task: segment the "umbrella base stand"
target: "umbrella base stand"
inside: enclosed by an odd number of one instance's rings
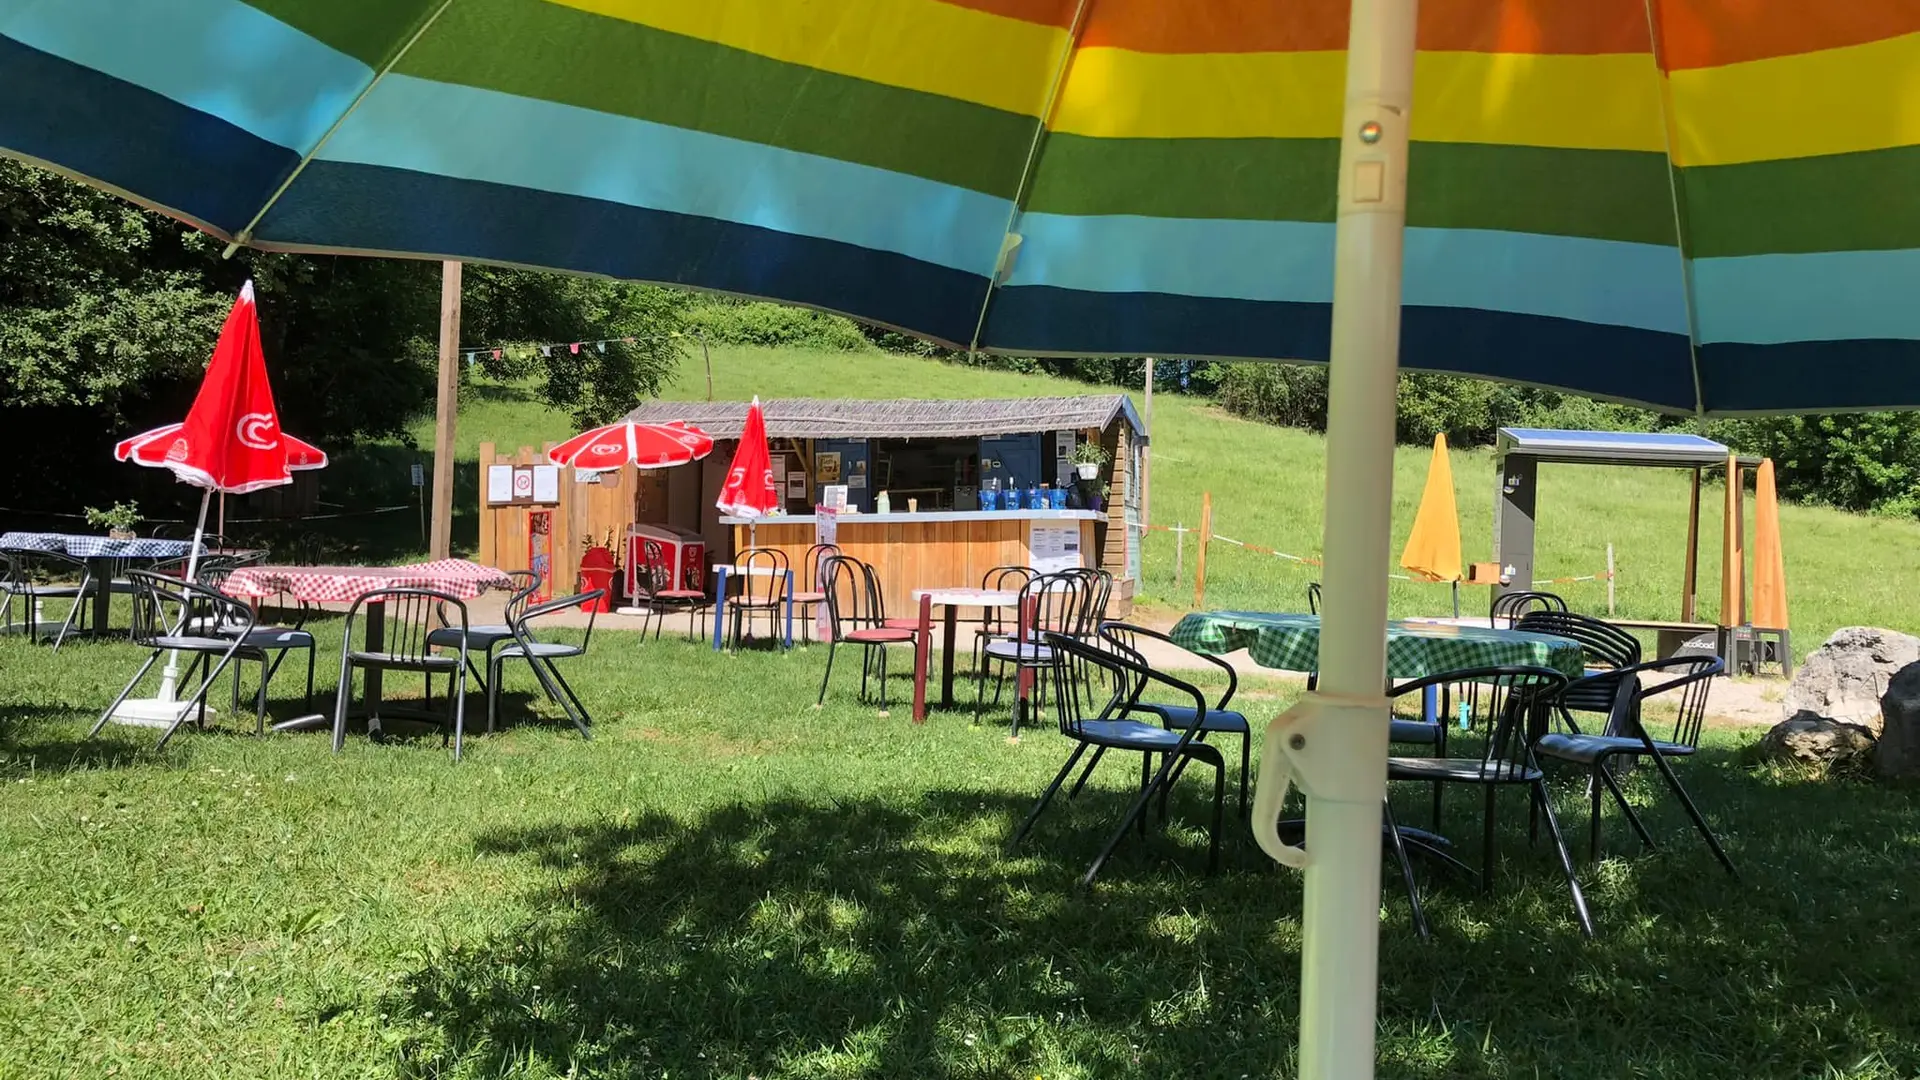
[[[167,728],[176,723],[185,712],[194,707],[189,704],[165,698],[127,699],[109,716],[110,722],[124,725],[155,728]],[[210,705],[207,710],[208,717],[214,716],[215,711]]]

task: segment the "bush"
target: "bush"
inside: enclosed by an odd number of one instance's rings
[[[1891,412],[1821,416],[1780,416],[1721,421],[1711,424],[1708,434],[1743,452],[1773,457],[1781,496],[1817,502],[1843,509],[1904,517],[1912,517],[1920,506],[1920,413]]]
[[[842,351],[865,351],[873,347],[860,325],[848,318],[809,309],[767,302],[741,301],[719,298],[705,298],[691,307],[685,317],[690,328],[702,332],[711,344],[800,347]]]

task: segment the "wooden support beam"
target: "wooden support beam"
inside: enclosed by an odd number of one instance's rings
[[[1688,526],[1684,564],[1683,583],[1683,593],[1680,608],[1680,622],[1694,622],[1696,613],[1698,548],[1701,501],[1701,469],[1697,467],[1692,470]]]
[[[1195,610],[1205,610],[1204,598],[1207,558],[1212,532],[1212,509],[1210,492],[1205,492],[1203,497],[1196,562],[1196,573],[1194,599]]]
[[[450,557],[454,482],[454,443],[457,406],[462,264],[457,261],[445,261],[443,267],[439,337],[438,380],[430,539],[430,559],[444,559]]]

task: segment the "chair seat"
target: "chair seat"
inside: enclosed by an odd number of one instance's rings
[[[1078,738],[1095,745],[1117,748],[1165,751],[1177,746],[1183,737],[1182,732],[1137,720],[1091,720],[1080,723],[1074,730]]]
[[[891,617],[884,620],[883,626],[887,628],[917,631],[921,625],[917,618],[899,617]]]
[[[500,624],[487,624],[469,627],[466,633],[466,641],[469,649],[485,651],[502,641],[513,638],[511,628]],[[461,636],[459,628],[448,626],[431,631],[427,638],[427,645],[452,648],[459,647]]]
[[[531,642],[531,655],[546,659],[560,658],[584,655],[585,650],[577,646],[563,643],[537,642]],[[496,656],[503,659],[512,658],[523,658],[529,655],[528,647],[515,643],[499,651]]]
[[[761,610],[778,608],[786,603],[783,596],[770,599],[759,599],[737,598],[729,601],[729,605],[736,608],[741,608]]]
[[[1390,742],[1429,745],[1437,744],[1441,738],[1441,724],[1431,721],[1392,719],[1390,729]]]
[[[312,634],[304,630],[282,627],[256,627],[241,637],[242,648],[259,649],[274,649],[315,648],[315,639]]]
[[[141,644],[157,649],[203,652],[226,652],[233,644],[233,640],[229,638],[188,634],[158,636]]]
[[[1029,642],[1024,644],[1014,640],[1000,640],[987,643],[984,652],[989,658],[1033,664],[1042,664],[1051,663],[1055,654],[1053,649],[1047,646]]]
[[[360,666],[429,671],[456,671],[460,664],[460,657],[447,655],[405,656],[382,652],[356,651],[349,653],[347,658],[352,664]]]
[[[1545,775],[1538,769],[1497,763],[1489,764],[1478,758],[1396,757],[1389,757],[1388,774],[1389,780],[1447,781],[1489,783],[1531,783]]]
[[[826,593],[817,591],[800,591],[793,594],[793,601],[797,604],[810,604],[823,602],[826,598]]]
[[[1182,729],[1193,726],[1196,710],[1193,706],[1142,703],[1134,707],[1137,711],[1146,712],[1158,716],[1167,728]],[[1251,725],[1242,713],[1231,710],[1212,709],[1206,712],[1201,725],[1201,731],[1247,734]]]
[[[882,627],[871,627],[854,630],[843,636],[841,640],[855,643],[868,644],[907,643],[914,641],[915,635],[911,630]]]
[[[644,600],[650,599],[659,600],[693,600],[706,601],[710,599],[704,591],[691,589],[663,589],[650,594],[643,594],[635,599]]]
[[[1591,765],[1607,756],[1646,752],[1646,744],[1634,737],[1561,733],[1555,732],[1543,736],[1534,743],[1536,753],[1562,760]],[[1680,744],[1655,740],[1653,744],[1663,756],[1678,757],[1690,756],[1695,748]]]

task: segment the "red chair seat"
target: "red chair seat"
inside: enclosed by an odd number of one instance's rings
[[[824,592],[810,591],[801,591],[794,594],[793,599],[796,604],[807,604],[823,602],[827,596]]]
[[[687,589],[666,589],[650,594],[657,599],[680,600],[692,599],[699,600],[709,599],[704,591]]]
[[[920,624],[918,618],[893,617],[885,619],[883,625],[888,628],[915,631],[919,630]]]
[[[911,630],[892,628],[862,628],[846,634],[843,640],[866,644],[906,643],[914,640],[915,635]]]

